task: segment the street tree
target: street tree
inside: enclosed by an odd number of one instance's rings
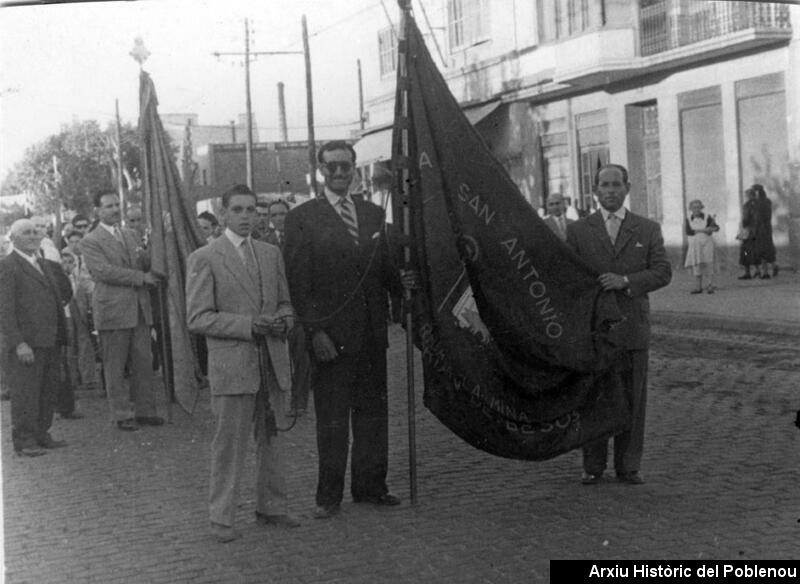
[[[55,213],[66,210],[88,213],[92,206],[91,198],[94,191],[103,188],[115,188],[118,183],[116,129],[111,123],[104,131],[96,120],[77,121],[63,127],[61,131],[28,148],[23,159],[14,167],[0,187],[0,196],[27,192],[31,194],[35,212]],[[121,142],[123,185],[129,202],[140,201],[139,159],[138,138],[136,129],[127,123],[120,129]]]

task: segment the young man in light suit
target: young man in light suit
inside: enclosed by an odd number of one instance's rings
[[[291,384],[290,360],[285,339],[292,327],[294,318],[280,250],[274,246],[254,240],[250,235],[256,220],[256,195],[245,185],[236,185],[222,195],[223,217],[226,228],[223,235],[192,253],[188,259],[186,288],[188,328],[192,333],[206,335],[208,350],[208,371],[216,428],[211,447],[211,469],[209,510],[212,535],[220,542],[232,541],[241,535],[234,529],[238,490],[254,419],[257,450],[256,519],[258,523],[283,527],[297,527],[299,522],[287,514],[287,493],[284,458],[284,439],[274,428],[286,426],[284,401]],[[274,419],[274,425],[269,419],[270,412]]]
[[[152,315],[149,288],[157,285],[158,278],[149,271],[149,256],[142,247],[140,235],[136,231],[120,227],[121,215],[119,197],[115,191],[99,191],[95,196],[94,202],[99,220],[97,227],[82,239],[79,246],[87,267],[95,283],[93,294],[93,312],[95,329],[99,332],[105,381],[112,418],[120,430],[137,431],[140,425],[159,426],[164,423],[163,418],[157,416],[153,380],[150,330],[152,325]],[[130,371],[130,393],[125,386],[123,381],[126,363]]]
[[[598,281],[603,290],[614,292],[624,320],[610,332],[614,343],[625,349],[626,357],[620,366],[623,382],[632,406],[631,429],[614,437],[614,464],[617,478],[620,482],[635,485],[645,482],[639,472],[643,450],[650,334],[648,293],[665,286],[671,281],[671,266],[666,256],[661,229],[657,223],[626,210],[623,204],[630,190],[627,170],[620,165],[608,164],[599,169],[595,177],[594,189],[601,208],[591,215],[570,225],[567,231],[567,243],[599,273]],[[593,485],[601,482],[607,463],[608,439],[584,446],[582,484]]]

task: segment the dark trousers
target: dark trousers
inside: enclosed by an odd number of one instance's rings
[[[312,374],[311,359],[310,355],[308,351],[306,334],[302,325],[296,324],[290,332],[288,339],[293,371],[292,395],[291,400],[291,408],[295,410],[303,410],[307,409]]]
[[[76,360],[73,364],[73,357],[70,353],[73,348],[72,346],[65,346],[61,348],[61,363],[59,381],[56,397],[55,410],[62,415],[69,415],[75,412],[75,382],[74,382],[77,365]]]
[[[7,362],[11,395],[11,408],[12,440],[15,450],[33,446],[47,440],[52,423],[54,410],[54,403],[60,377],[61,357],[61,347],[49,347],[45,348],[33,347],[34,361],[30,366],[20,363],[13,351],[7,357]]]
[[[629,430],[614,437],[614,467],[617,474],[626,474],[639,471],[643,452],[645,424],[647,384],[647,377],[649,354],[648,350],[628,351],[628,359],[622,374],[622,379],[632,407],[632,424]],[[583,450],[583,463],[584,471],[590,474],[602,474],[607,467],[608,439],[591,442]]]
[[[351,494],[355,499],[382,495],[388,492],[386,481],[388,465],[388,421],[386,363],[386,351],[382,344],[369,339],[358,354],[340,356],[332,362],[315,364],[313,377],[314,401],[316,411],[319,472],[316,502],[319,506],[338,505],[342,501],[348,452],[349,430],[352,425],[353,441],[351,463]]]

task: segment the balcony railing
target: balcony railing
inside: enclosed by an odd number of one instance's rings
[[[640,31],[641,55],[645,56],[654,54],[748,29],[763,30],[791,30],[789,6],[785,4],[727,1],[673,0],[641,0],[640,17]]]

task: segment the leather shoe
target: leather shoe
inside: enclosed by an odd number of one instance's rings
[[[617,475],[617,480],[620,482],[632,485],[642,485],[645,481],[637,471]]]
[[[60,414],[60,419],[64,419],[75,420],[84,418],[84,415],[80,413],[76,412],[69,412],[71,413],[64,414]]]
[[[594,474],[583,472],[581,479],[581,484],[586,485],[597,485],[602,481],[603,477],[602,473]]]
[[[47,449],[55,449],[65,447],[67,446],[67,442],[62,440],[55,440],[51,437],[48,436],[46,439],[36,442],[41,447]]]
[[[140,429],[138,423],[133,419],[127,419],[123,420],[117,421],[117,425],[118,429],[125,431],[137,431]]]
[[[24,457],[36,457],[41,456],[46,454],[45,450],[36,446],[24,446],[19,448],[15,448],[14,451],[17,456]]]
[[[165,421],[162,417],[156,416],[138,416],[134,419],[139,425],[154,426],[159,426],[163,425]]]
[[[226,526],[219,524],[211,523],[211,534],[218,543],[228,543],[240,538],[241,534],[231,526]]]
[[[257,511],[255,514],[257,523],[264,525],[269,525],[287,528],[295,528],[300,526],[301,522],[293,516],[287,514],[271,515],[261,513]]]
[[[401,501],[398,497],[390,493],[386,493],[382,495],[366,497],[354,497],[354,503],[368,503],[380,506],[395,506],[400,505]]]
[[[314,519],[327,519],[332,517],[340,512],[340,505],[331,505],[329,506],[319,506],[315,507],[311,514]]]

